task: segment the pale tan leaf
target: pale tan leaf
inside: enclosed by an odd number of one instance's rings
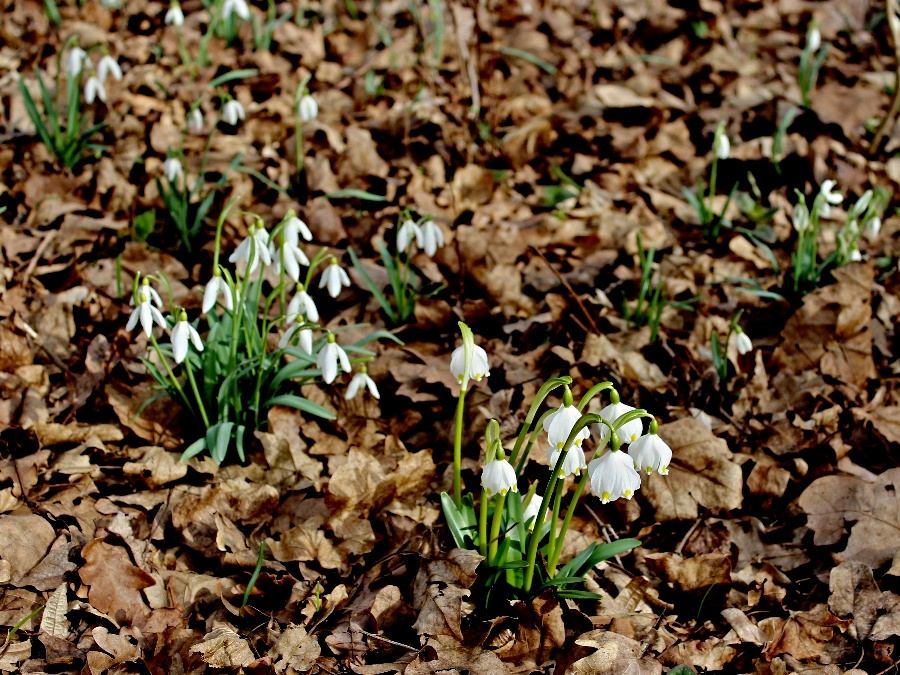
[[[65,638],[68,632],[67,607],[67,587],[64,582],[51,594],[44,608],[40,626],[41,631],[58,638]]]

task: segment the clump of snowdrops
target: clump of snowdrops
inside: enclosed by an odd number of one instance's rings
[[[201,312],[205,317],[205,330],[198,319],[190,320],[186,309],[169,304],[164,316],[162,298],[151,282],[166,284],[164,277],[136,277],[132,297],[133,310],[126,327],[129,331],[139,326],[149,340],[150,354],[142,361],[163,391],[182,405],[202,433],[183,451],[184,460],[207,450],[217,463],[224,461],[232,447],[243,461],[247,434],[265,425],[269,407],[286,406],[317,417],[333,420],[333,413],[302,395],[301,386],[318,381],[331,386],[344,376],[351,376],[343,396],[352,398],[365,388],[377,399],[380,395],[364,364],[375,355],[364,346],[377,338],[397,339],[386,331],[373,331],[352,345],[339,342],[339,333],[323,326],[315,296],[323,291],[333,300],[351,283],[337,256],[324,248],[308,258],[301,241],[313,240],[308,225],[290,211],[269,233],[261,219],[251,214],[247,234],[227,260],[234,268],[220,264],[220,248],[223,225],[234,204],[234,199],[222,210],[217,223],[212,275],[204,290]],[[160,344],[156,336],[158,328],[168,335],[168,342]]]
[[[577,505],[587,491],[605,505],[619,499],[631,499],[642,484],[642,475],[667,474],[673,451],[658,434],[657,420],[646,411],[625,405],[609,380],[590,387],[575,406],[570,376],[547,379],[535,396],[512,444],[500,437],[500,422],[492,419],[485,428],[480,491],[463,493],[461,475],[461,447],[465,416],[465,398],[470,384],[489,376],[489,361],[484,349],[475,345],[472,330],[460,322],[463,343],[451,356],[450,368],[459,383],[454,440],[453,493],[442,493],[442,509],[457,546],[479,551],[484,558],[485,605],[507,596],[528,597],[552,588],[559,597],[596,599],[596,595],[580,588],[587,573],[600,562],[640,545],[636,538],[592,544],[561,566],[560,556]],[[535,447],[548,454],[549,468],[544,478],[526,487],[524,473]],[[544,408],[549,394],[561,390],[561,406]],[[610,402],[597,412],[590,412],[598,396],[605,393]],[[645,434],[642,419],[650,420]]]

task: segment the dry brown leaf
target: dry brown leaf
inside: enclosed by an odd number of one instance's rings
[[[706,553],[690,557],[686,557],[673,553],[657,553],[645,555],[646,561],[657,571],[683,591],[691,591],[718,584],[728,584],[731,580],[731,568],[730,555],[715,553]]]
[[[509,669],[493,652],[484,650],[480,647],[467,647],[452,637],[445,635],[437,635],[428,638],[420,652],[404,671],[404,675],[429,675],[435,673],[456,673],[467,672],[480,675],[508,675]]]
[[[219,626],[206,634],[201,642],[191,647],[190,652],[199,654],[205,663],[215,668],[236,667],[246,667],[256,660],[248,642],[237,634],[230,626]]]
[[[315,663],[321,653],[321,648],[317,640],[308,634],[303,626],[289,624],[278,638],[269,653],[275,672],[279,674],[286,673],[290,675],[308,671]]]
[[[25,511],[0,516],[0,558],[8,563],[9,574],[13,582],[17,582],[41,561],[56,536],[52,526],[42,517],[32,513]]]
[[[574,644],[595,649],[594,653],[573,663],[568,672],[579,675],[656,675],[662,673],[662,666],[653,660],[640,658],[643,651],[640,643],[623,635],[605,630],[594,630],[579,636]]]
[[[852,637],[862,640],[867,638],[871,632],[877,616],[893,594],[879,591],[870,567],[864,563],[848,560],[833,568],[829,580],[829,589],[831,594],[828,600],[828,606],[832,613],[841,617],[851,617],[853,622],[850,628]]]
[[[64,582],[51,594],[47,601],[42,614],[40,626],[41,631],[58,638],[65,638],[68,633],[68,621],[66,616],[68,607],[67,598],[67,587]]]
[[[148,446],[135,449],[143,454],[138,461],[127,462],[123,467],[123,472],[128,475],[142,475],[150,487],[157,487],[183,478],[187,473],[187,463],[180,461],[180,454],[172,453],[159,446]]]
[[[799,660],[813,659],[821,663],[828,663],[843,658],[849,645],[841,634],[850,622],[841,620],[830,613],[825,605],[821,604],[808,611],[795,613],[787,619],[775,617],[762,620],[758,625],[769,640],[764,653],[768,660],[779,654],[787,654]]]
[[[80,580],[89,587],[88,598],[90,604],[100,611],[113,615],[121,610],[128,621],[133,622],[146,616],[150,612],[140,591],[156,584],[156,580],[144,571],[133,564],[124,548],[111,545],[99,539],[94,539],[85,546],[82,553],[86,563],[79,571]]]

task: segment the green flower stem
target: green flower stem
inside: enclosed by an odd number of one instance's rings
[[[535,417],[538,410],[550,392],[560,386],[572,384],[572,378],[568,376],[561,376],[563,377],[552,378],[548,380],[541,386],[532,402],[510,455],[509,460],[511,464],[515,464],[520,449]]]
[[[499,541],[499,531],[503,516],[506,497],[506,492],[496,496],[496,498],[491,526],[488,553],[488,561],[489,565],[496,565],[497,561],[495,559],[497,552]]]
[[[461,466],[462,456],[461,451],[464,409],[465,405],[466,388],[461,387],[459,393],[455,418],[454,437],[453,460],[453,488],[454,502],[459,509],[462,506],[461,501],[462,497],[461,488]]]
[[[527,444],[515,468],[517,475],[521,473],[537,439],[542,430],[543,421],[555,411],[552,409],[548,409],[540,417],[531,433]]]
[[[525,592],[529,593],[533,584],[534,570],[541,528],[546,518],[548,506],[559,481],[558,477],[563,465],[566,456],[576,437],[583,429],[592,424],[600,423],[602,419],[599,415],[593,413],[583,414],[572,428],[553,469],[547,485],[539,512],[535,520],[536,526],[535,531],[529,539],[526,559],[527,563],[523,587]]]
[[[486,491],[482,490],[480,501],[479,516],[479,538],[478,543],[479,547],[479,551],[483,557],[487,558],[488,554],[487,520],[488,508],[488,503],[489,499]]]
[[[163,354],[154,335],[150,334],[150,340],[152,345],[167,373],[173,386],[177,391],[186,407],[190,409],[192,407],[189,400],[185,394],[183,389],[174,374],[167,360]]]
[[[551,554],[548,563],[549,573],[551,578],[555,576],[556,572],[557,563],[563,547],[564,541],[578,501],[584,490],[589,480],[589,472],[585,471],[577,485],[575,492],[570,501],[557,538],[555,546],[551,548]]]
[[[184,369],[187,373],[187,377],[197,403],[202,418],[205,426],[208,429],[210,425],[209,419],[193,373],[193,370],[189,363],[189,359],[186,359],[184,363]]]
[[[559,487],[554,494],[552,515],[550,522],[550,529],[548,535],[548,550],[552,552],[555,550],[557,538],[557,526],[561,505],[562,496],[565,490],[565,478],[561,478]]]
[[[716,193],[716,189],[718,164],[719,159],[714,147],[713,159],[711,168],[710,181],[708,195],[709,206],[708,209],[709,213],[712,214],[714,205],[713,203],[713,199]]]
[[[614,388],[612,382],[608,381],[599,383],[590,388],[580,401],[577,407],[580,412],[584,412],[584,410],[588,404],[596,395],[605,390]]]

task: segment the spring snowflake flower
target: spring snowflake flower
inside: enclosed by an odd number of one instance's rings
[[[748,335],[738,326],[735,331],[735,346],[739,354],[744,355],[752,351],[753,347],[752,341]]]
[[[294,335],[298,335],[298,343],[303,351],[308,355],[312,355],[313,351],[313,333],[311,329],[299,323],[293,325],[283,334],[279,340],[278,345],[279,349],[284,349],[290,345],[293,339]]]
[[[309,294],[307,293],[303,284],[297,283],[297,291],[288,305],[286,312],[286,321],[289,323],[295,323],[300,316],[304,316],[310,323],[317,323],[319,320],[319,314],[315,303]]]
[[[222,16],[224,20],[227,20],[234,14],[246,21],[250,20],[250,11],[246,0],[225,0],[222,6]]]
[[[639,438],[629,446],[628,453],[632,460],[636,470],[646,472],[649,476],[655,470],[661,475],[668,475],[668,468],[672,458],[672,451],[670,447],[651,427],[650,433]]]
[[[533,532],[535,528],[537,516],[538,516],[543,501],[542,497],[534,493],[523,509],[523,520],[527,525],[528,532]]]
[[[337,298],[340,294],[343,286],[350,287],[350,280],[346,272],[338,263],[337,258],[332,257],[330,263],[322,273],[319,284],[319,288],[327,288],[329,295],[333,298]]]
[[[226,102],[223,108],[222,117],[227,124],[234,126],[246,118],[246,113],[240,102],[235,99],[231,99]]]
[[[151,288],[145,279],[137,292],[137,304],[132,312],[126,325],[126,330],[132,331],[139,322],[147,337],[151,336],[154,323],[165,328],[166,323],[161,313],[155,304],[162,304],[155,290]]]
[[[199,353],[203,351],[203,345],[200,336],[194,327],[188,322],[186,313],[182,310],[179,315],[179,319],[171,332],[171,341],[173,356],[176,363],[179,364],[183,362],[187,355],[189,341]]]
[[[115,80],[121,81],[123,76],[121,69],[116,59],[107,53],[100,60],[97,66],[97,75],[100,79],[105,81],[108,75],[112,75]]]
[[[631,443],[641,436],[643,430],[643,426],[640,419],[634,419],[619,427],[617,431],[619,438],[623,444]],[[635,409],[631,406],[615,401],[599,411],[599,415],[611,425],[619,418],[623,415]],[[598,432],[602,442],[608,441],[610,434],[610,428],[605,424],[602,423],[594,425],[594,430]]]
[[[179,159],[175,157],[168,157],[163,164],[163,172],[165,176],[170,183],[174,183],[183,176],[183,167]]]
[[[205,288],[202,306],[202,311],[205,315],[216,305],[219,295],[221,294],[227,310],[234,311],[234,299],[231,290],[226,281],[222,278],[220,270],[216,269],[213,276],[208,283]]]
[[[632,457],[621,450],[610,450],[597,459],[593,460],[589,468],[591,488],[592,493],[601,499],[602,503],[605,504],[623,497],[630,500],[641,484],[640,474],[635,470]]]
[[[508,460],[504,459],[500,460],[496,459],[485,465],[481,478],[481,484],[483,488],[489,496],[497,493],[504,495],[509,491],[517,492],[517,477],[514,469]]]
[[[344,349],[335,342],[335,336],[330,332],[327,337],[327,342],[320,351],[317,357],[317,366],[321,370],[324,382],[330,385],[341,371],[349,373],[351,369],[350,361]]]
[[[451,372],[461,384],[469,379],[473,379],[477,382],[490,375],[490,369],[487,355],[484,349],[476,345],[473,349],[469,366],[469,372],[464,374],[465,360],[465,347],[462,345],[455,349],[451,355],[450,366]]]
[[[69,50],[66,57],[66,69],[69,77],[75,77],[80,74],[88,57],[87,52],[83,49],[76,46]]]
[[[433,257],[438,249],[444,245],[444,237],[443,232],[439,225],[429,218],[421,225],[421,239],[419,240],[419,245],[429,257]]]
[[[203,131],[205,122],[202,110],[198,106],[190,110],[188,115],[187,122],[188,130],[192,133],[199,134]]]
[[[371,396],[376,399],[380,399],[380,395],[375,383],[368,374],[365,365],[354,375],[349,384],[345,396],[345,400],[352,400],[363,387],[367,388]]]
[[[165,25],[169,25],[179,27],[183,26],[185,18],[182,10],[178,2],[173,2],[167,11],[164,19]]]
[[[317,118],[319,110],[317,102],[312,96],[307,94],[302,97],[298,103],[298,115],[302,123],[307,123]]]
[[[423,241],[423,234],[421,229],[417,223],[410,219],[408,219],[401,224],[397,234],[397,249],[402,252],[407,250],[410,244],[414,241],[421,248]]]
[[[562,449],[571,431],[583,414],[573,405],[569,404],[560,407],[544,419],[543,428],[547,433],[551,447],[555,450]],[[589,438],[590,434],[589,428],[585,427],[578,434],[574,440],[574,445],[580,446],[585,439]]]
[[[252,224],[249,229],[248,235],[231,255],[228,260],[233,264],[244,263],[247,267],[247,275],[253,274],[261,260],[264,266],[272,265],[272,258],[268,247],[269,243],[269,234],[261,225]]]
[[[106,103],[107,95],[102,79],[95,75],[91,75],[85,83],[84,92],[85,101],[89,104],[91,104],[96,100]]]
[[[580,445],[573,445],[569,449],[566,455],[560,470],[560,477],[566,477],[572,475],[579,476],[582,470],[587,468],[584,452]],[[550,455],[549,462],[551,469],[555,467],[562,450],[553,448]]]

